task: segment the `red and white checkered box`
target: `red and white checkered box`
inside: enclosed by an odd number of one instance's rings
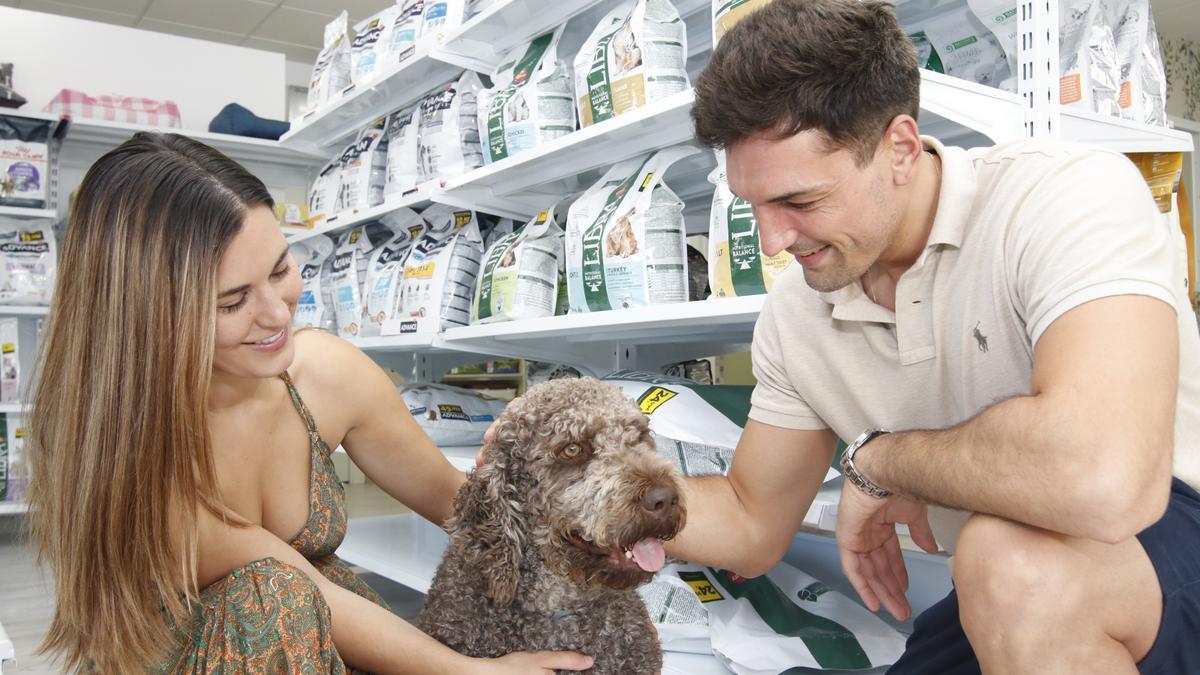
[[[110,95],[93,97],[77,90],[63,89],[46,106],[42,111],[69,117],[95,119],[136,124],[155,127],[181,127],[181,117],[177,104],[172,101],[160,101],[144,98]]]

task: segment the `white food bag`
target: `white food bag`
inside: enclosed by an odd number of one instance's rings
[[[1118,93],[1120,75],[1114,35],[1110,21],[1110,15],[1105,0],[1060,0],[1060,104],[1106,115],[1119,116]]]
[[[567,63],[557,57],[557,48],[564,28],[560,27],[552,32],[543,34],[511,51],[492,76],[493,88],[484,90],[479,94],[478,111],[484,163],[498,161],[575,131],[575,109],[572,93],[572,76]]]
[[[30,224],[22,224],[15,222],[0,222],[0,304],[17,305],[49,305],[57,277],[57,246],[53,229],[48,225],[40,227]]]
[[[574,60],[575,93],[581,127],[586,127],[689,89],[690,83],[686,69],[687,53],[686,27],[677,10],[668,0],[635,0],[623,4],[605,16],[593,31]]]
[[[412,247],[405,262],[401,314],[406,319],[432,318],[432,328],[437,329],[468,324],[474,286],[483,253],[483,244],[478,216],[473,211],[453,209],[436,203],[422,214],[427,224],[427,230]]]
[[[483,164],[477,117],[477,96],[483,85],[475,72],[467,72],[459,79],[426,96],[419,105],[418,154],[419,181],[454,178]]]
[[[1008,58],[995,33],[987,28],[965,4],[951,6],[921,22],[919,27],[927,37],[933,49],[938,54],[945,74],[992,87],[1000,87],[1002,83],[1015,84],[1011,77]]]
[[[343,196],[341,210],[363,210],[383,202],[387,171],[387,158],[389,147],[389,136],[387,132],[388,117],[382,117],[377,119],[359,133],[356,141],[343,156],[342,177],[341,181]]]
[[[663,176],[673,163],[700,151],[692,146],[676,146],[639,159],[617,165],[570,208],[565,242],[567,261],[568,296],[570,312],[599,311],[687,301],[688,294],[686,236],[682,202],[663,182]]]
[[[438,384],[413,383],[399,386],[399,389],[411,415],[435,444],[442,447],[451,446],[482,446],[483,435],[504,409],[506,402],[473,390]]]
[[[1151,10],[1149,0],[1128,0],[1122,3],[1116,3],[1111,14],[1111,22],[1115,27],[1115,40],[1120,75],[1118,91],[1118,104],[1121,116],[1134,121],[1159,126],[1167,126],[1166,109],[1167,90],[1163,59]]]
[[[423,23],[422,30],[423,36],[431,45],[441,45],[445,40],[446,36],[463,23],[466,11],[466,0],[426,0],[424,7]]]
[[[394,23],[388,44],[389,63],[397,64],[413,56],[421,41],[424,22],[423,17],[425,5],[424,0],[400,0],[397,4],[398,11],[394,19]]]
[[[564,265],[563,230],[557,221],[555,208],[551,206],[515,232],[501,237],[488,249],[475,287],[471,317],[473,324],[554,316],[559,292],[559,280]]]
[[[311,111],[338,97],[351,82],[351,47],[348,32],[348,12],[342,11],[325,29],[323,46],[312,71],[307,98],[307,106]]]
[[[379,334],[377,328],[366,321],[366,304],[362,292],[362,282],[365,277],[369,257],[372,251],[393,235],[386,224],[377,221],[353,228],[343,234],[335,250],[331,273],[333,287],[338,334],[347,339]]]
[[[388,147],[386,160],[384,193],[385,197],[404,193],[415,188],[419,182],[418,151],[418,142],[419,114],[417,106],[393,112],[389,117],[387,129]]]
[[[362,31],[353,38],[351,50],[352,64],[352,80],[356,87],[366,86],[376,81],[385,68],[390,50],[391,36],[399,9],[394,5],[383,10],[365,21]]]
[[[363,289],[366,305],[367,320],[373,327],[372,332],[379,332],[384,322],[400,317],[403,284],[404,264],[413,245],[425,231],[426,225],[421,215],[409,208],[401,208],[385,217],[394,235],[370,253]]]
[[[291,325],[298,328],[311,327],[331,331],[336,330],[336,321],[331,280],[328,273],[332,267],[332,258],[335,245],[331,239],[323,235],[318,235],[292,245],[288,247],[300,271],[303,287]]]

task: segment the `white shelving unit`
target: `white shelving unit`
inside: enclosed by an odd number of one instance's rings
[[[343,212],[326,219],[312,229],[289,232],[286,236],[288,242],[293,243],[377,219],[401,208],[409,208],[420,211],[434,202],[442,193],[440,182],[426,182],[399,196],[394,196],[380,204],[366,209]]]
[[[11,515],[18,515],[26,513],[29,508],[25,502],[7,502],[0,502],[0,516]]]
[[[13,645],[4,629],[2,624],[0,624],[0,672],[2,672],[4,667],[5,662],[12,661],[15,657],[15,653]]]
[[[49,306],[31,306],[9,305],[0,305],[0,316],[46,316],[49,312]]]
[[[22,220],[55,220],[58,212],[54,209],[39,209],[5,206],[0,206],[0,217],[4,217]]]

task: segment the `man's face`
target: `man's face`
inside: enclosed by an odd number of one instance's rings
[[[851,150],[831,149],[820,132],[809,130],[781,140],[759,133],[727,147],[727,173],[730,190],[751,204],[758,224],[762,251],[769,256],[786,250],[801,264],[808,286],[826,293],[846,286],[863,276],[891,243],[900,224],[903,211],[901,200],[893,185],[889,151],[878,151],[867,166],[859,166]]]

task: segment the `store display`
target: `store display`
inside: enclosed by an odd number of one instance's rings
[[[1105,0],[1061,0],[1059,4],[1060,14],[1059,36],[1060,56],[1060,104],[1106,115],[1119,116],[1118,92],[1120,73],[1113,30],[1110,21],[1110,14]]]
[[[57,248],[55,235],[49,223],[40,226],[0,221],[0,305],[49,305],[55,284],[57,272]]]
[[[425,0],[422,32],[428,42],[434,45],[439,45],[443,43],[447,35],[463,23],[466,12],[466,0]]]
[[[1118,94],[1118,106],[1122,117],[1138,122],[1159,126],[1167,126],[1166,107],[1167,85],[1164,64],[1149,0],[1128,0],[1115,5],[1112,22],[1115,28],[1115,41],[1120,75]]]
[[[565,205],[560,204],[542,211],[531,221],[512,233],[500,238],[488,248],[474,291],[471,315],[472,324],[553,316],[555,312],[559,293],[559,279],[564,266],[564,231],[559,223],[566,211]]]
[[[399,63],[413,56],[421,39],[424,24],[423,17],[425,5],[424,0],[399,0],[397,4],[398,11],[395,16],[392,30],[388,55],[389,61],[394,64]]]
[[[6,206],[43,209],[50,205],[49,187],[51,166],[50,161],[50,139],[53,123],[49,121],[4,115],[0,112],[0,206]]]
[[[719,149],[716,153],[718,164],[708,177],[715,187],[710,215],[708,278],[714,297],[741,296],[768,293],[776,277],[794,261],[794,257],[784,250],[771,257],[762,252],[757,223],[750,204],[734,195],[728,187],[724,152]]]
[[[362,337],[378,333],[378,327],[366,321],[366,306],[362,291],[362,284],[365,278],[369,258],[372,251],[389,239],[394,234],[386,223],[374,221],[364,225],[353,228],[343,234],[335,251],[330,276],[334,294],[337,329],[339,335],[349,338]]]
[[[597,311],[687,301],[686,237],[682,202],[662,180],[674,162],[698,152],[693,146],[675,146],[650,155],[617,164],[570,207],[565,242],[567,262],[566,268],[570,312]]]
[[[566,62],[558,58],[557,51],[564,27],[560,27],[554,31],[541,35],[511,51],[492,76],[493,87],[480,92],[478,101],[479,129],[482,135],[482,149],[485,163],[490,163],[532,148],[574,131],[576,127],[571,72]]]
[[[351,83],[351,47],[348,30],[348,13],[344,10],[325,27],[323,47],[319,54],[311,75],[307,98],[307,106],[311,111],[341,96],[342,91]]]
[[[335,242],[326,236],[319,235],[291,245],[289,249],[299,269],[303,287],[293,318],[292,326],[301,328],[306,327],[318,328],[333,332],[336,328],[336,314],[331,275]]]
[[[0,403],[15,403],[19,401],[21,372],[20,359],[19,319],[14,317],[0,318]]]
[[[339,211],[363,210],[383,202],[387,171],[387,156],[389,148],[389,141],[387,130],[388,117],[381,117],[359,132],[356,141],[348,147],[342,157]]]
[[[453,446],[482,446],[485,432],[505,408],[506,402],[469,389],[440,384],[424,383],[403,384],[399,389],[411,415],[435,444],[442,447]]]
[[[411,209],[402,208],[388,214],[383,218],[394,234],[370,254],[362,291],[366,301],[366,313],[368,322],[373,326],[372,332],[378,333],[385,321],[401,318],[403,279],[406,259],[413,245],[425,232],[426,224],[422,216]]]
[[[475,283],[483,253],[483,240],[479,219],[475,211],[457,210],[436,203],[421,214],[427,222],[427,230],[412,248],[405,263],[402,297],[402,315],[419,323],[421,318],[429,316],[432,329],[468,324]]]
[[[149,126],[157,128],[178,128],[183,126],[179,106],[172,100],[161,101],[154,99],[122,95],[108,95],[92,96],[80,91],[69,89],[63,89],[52,98],[42,111],[55,115],[75,119],[91,119]]]
[[[451,178],[481,166],[483,162],[477,116],[477,97],[483,85],[475,72],[466,72],[459,79],[428,95],[421,102],[419,108],[418,150],[419,181]]]
[[[688,50],[686,28],[677,9],[669,0],[629,0],[607,14],[588,37],[574,61],[575,93],[580,124],[586,127],[689,89],[690,83],[686,68]]]
[[[377,80],[385,68],[391,48],[391,36],[400,8],[394,5],[388,7],[364,21],[360,30],[351,43],[351,79],[355,86],[366,86]]]

